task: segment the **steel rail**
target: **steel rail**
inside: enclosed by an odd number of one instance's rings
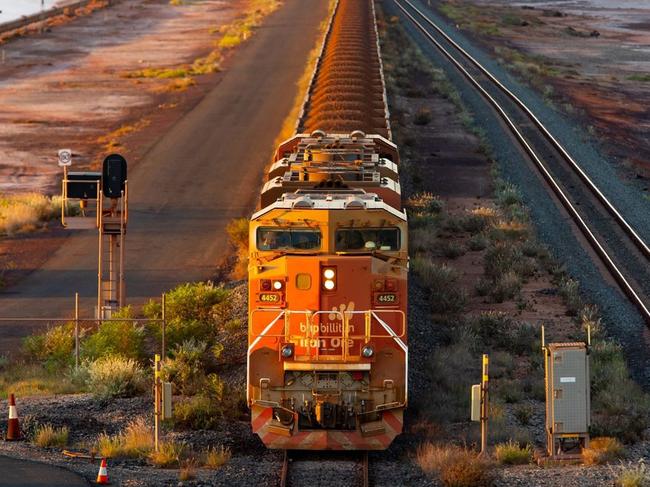
[[[618,267],[563,190],[532,147],[512,120],[498,102],[487,91],[443,45],[438,42],[424,26],[400,4],[399,0],[393,0],[397,6],[413,23],[444,55],[482,95],[499,114],[510,130],[540,171],[542,175],[579,228],[600,257],[603,263],[610,272],[623,291],[640,311],[646,322],[650,325],[650,310],[643,300]],[[420,15],[427,19],[418,9],[414,8]],[[402,0],[410,4],[409,0]]]
[[[362,460],[363,464],[362,466],[363,472],[362,470],[363,475],[362,482],[363,487],[369,487],[369,455],[367,451],[364,451]]]
[[[289,450],[284,450],[283,455],[283,460],[280,472],[280,487],[289,487],[289,466],[292,461],[290,457]],[[369,455],[368,451],[363,451],[361,459],[361,483],[362,487],[369,487],[370,483],[369,466]]]
[[[283,459],[283,463],[281,469],[280,483],[280,487],[287,487],[288,483],[289,457],[289,455],[288,450],[284,450]]]
[[[520,108],[539,130],[545,138],[569,165],[617,222],[628,235],[646,258],[650,259],[650,247],[637,232],[627,221],[569,153],[532,111],[528,108],[526,104],[478,61],[455,41],[409,0],[400,0],[406,3],[414,10],[450,44],[466,58],[490,80],[503,93]]]

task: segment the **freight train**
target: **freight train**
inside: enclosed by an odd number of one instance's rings
[[[251,217],[249,240],[249,332],[247,358],[247,397],[251,412],[252,429],[269,448],[324,450],[378,450],[387,448],[403,428],[403,417],[408,398],[407,279],[408,267],[407,218],[401,204],[398,149],[391,139],[371,0],[340,0],[333,18],[301,118],[299,133],[279,146],[260,195],[260,209]],[[344,68],[340,76],[327,69],[328,63]],[[359,91],[359,73],[364,73]],[[355,64],[348,70],[345,63]]]

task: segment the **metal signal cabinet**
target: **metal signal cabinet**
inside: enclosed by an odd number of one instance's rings
[[[582,448],[588,447],[590,418],[590,389],[588,348],[586,343],[550,343],[544,349],[545,360],[546,414],[547,447],[549,455],[553,458],[569,458],[580,454]]]

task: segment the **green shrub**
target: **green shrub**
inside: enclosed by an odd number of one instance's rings
[[[481,342],[485,346],[492,345],[503,348],[508,348],[510,341],[510,334],[515,325],[513,319],[505,313],[496,311],[488,311],[480,314],[469,321],[470,326]]]
[[[499,276],[494,279],[489,293],[494,302],[501,303],[507,300],[513,299],[520,291],[522,287],[522,283],[517,273],[510,271]]]
[[[217,427],[223,418],[224,414],[223,407],[218,399],[210,397],[206,395],[199,395],[187,398],[175,405],[173,414],[174,418],[174,425],[181,429],[197,430],[204,429],[212,429]]]
[[[193,395],[202,390],[205,386],[206,379],[205,370],[205,363],[207,346],[206,342],[197,341],[193,338],[176,346],[171,353],[171,358],[165,361],[162,371],[163,380],[168,381],[173,383],[178,393],[185,395]]]
[[[532,448],[529,444],[523,447],[513,441],[509,441],[506,443],[502,443],[495,446],[495,456],[498,462],[502,464],[511,465],[527,464],[531,462],[533,453]]]
[[[439,244],[439,249],[443,256],[449,259],[455,259],[465,254],[466,250],[464,246],[457,242],[450,241],[446,241]]]
[[[509,272],[514,272],[519,276],[529,275],[526,266],[526,262],[522,252],[520,246],[507,242],[497,242],[488,248],[485,254],[484,263],[484,271],[487,277],[495,279]]]
[[[643,391],[630,377],[622,350],[619,345],[609,342],[595,342],[591,348],[590,361],[590,370],[592,394],[592,435],[615,437],[625,442],[634,442],[643,437],[644,432],[650,425],[650,396]]]
[[[515,417],[519,422],[521,424],[525,426],[529,424],[533,414],[533,408],[529,405],[520,405],[515,408],[513,412]]]
[[[143,327],[130,320],[131,316],[131,311],[130,307],[125,307],[111,318],[121,321],[105,321],[101,323],[98,330],[89,336],[82,342],[81,351],[83,357],[92,360],[107,356],[114,356],[118,355],[126,358],[139,359],[144,358],[144,344],[145,332]]]
[[[222,287],[209,282],[202,282],[198,283],[186,283],[178,286],[166,295],[166,339],[167,345],[171,348],[193,338],[197,340],[203,340],[209,343],[215,334],[216,330],[214,311],[228,299],[230,292]],[[155,302],[150,301],[143,310],[148,319],[156,319],[161,317],[161,306]],[[160,340],[161,325],[155,324],[155,333]]]
[[[210,282],[200,282],[198,283],[191,283],[181,284],[167,294],[166,299],[166,311],[168,319],[188,321],[196,320],[203,321],[210,321],[213,306],[221,302],[228,297],[229,293],[227,290]]]
[[[105,400],[120,397],[132,397],[144,391],[146,381],[144,371],[134,360],[121,357],[122,356],[107,356],[98,359],[90,364],[88,368],[89,377],[88,384],[89,391],[96,397],[101,400]]]
[[[452,314],[460,312],[463,308],[466,302],[466,295],[463,289],[459,286],[458,282],[460,277],[457,271],[445,264],[439,265],[427,258],[416,257],[413,261],[413,269],[415,273],[419,278],[423,287],[429,291],[429,297],[431,308],[433,312],[443,314],[445,313]]]
[[[514,205],[522,205],[522,199],[521,194],[516,186],[510,183],[504,182],[497,182],[497,187],[495,193],[496,198],[498,203],[501,207],[506,207]]]
[[[583,307],[583,303],[580,294],[579,284],[576,280],[566,277],[559,282],[558,290],[563,299],[567,309],[567,314],[571,316],[577,315]]]
[[[501,398],[505,403],[517,403],[523,399],[522,384],[517,380],[512,380],[502,379],[497,382],[496,387],[496,392],[497,396]]]
[[[51,328],[42,334],[37,334],[26,337],[23,342],[23,349],[27,356],[32,360],[41,362],[46,369],[50,371],[55,371],[68,367],[74,363],[74,323],[65,323]]]
[[[409,236],[409,245],[412,256],[413,255],[423,252],[428,253],[432,252],[436,248],[437,242],[437,230],[434,225],[430,225],[419,228],[416,228],[410,231]]]
[[[468,392],[472,384],[471,377],[477,363],[477,354],[472,350],[471,338],[466,341],[461,341],[449,346],[433,350],[428,365],[427,375],[431,378],[432,384],[429,393],[422,396],[422,408],[429,419],[438,422],[457,422],[466,420],[470,405],[470,396]]]
[[[485,249],[489,244],[489,239],[484,233],[480,233],[472,236],[468,241],[468,245],[470,250],[475,251],[480,251]]]

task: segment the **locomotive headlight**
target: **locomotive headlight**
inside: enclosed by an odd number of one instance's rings
[[[278,280],[274,280],[276,281],[273,281],[273,288],[278,291],[282,289],[283,285],[282,281]]]
[[[333,267],[326,267],[322,269],[322,278],[323,276],[322,286],[325,290],[330,291],[336,289],[336,269]]]
[[[373,348],[369,345],[365,345],[362,350],[361,353],[364,358],[370,358],[373,356],[374,352]]]
[[[294,353],[294,345],[290,343],[284,345],[281,350],[281,354],[283,358],[290,358]]]

